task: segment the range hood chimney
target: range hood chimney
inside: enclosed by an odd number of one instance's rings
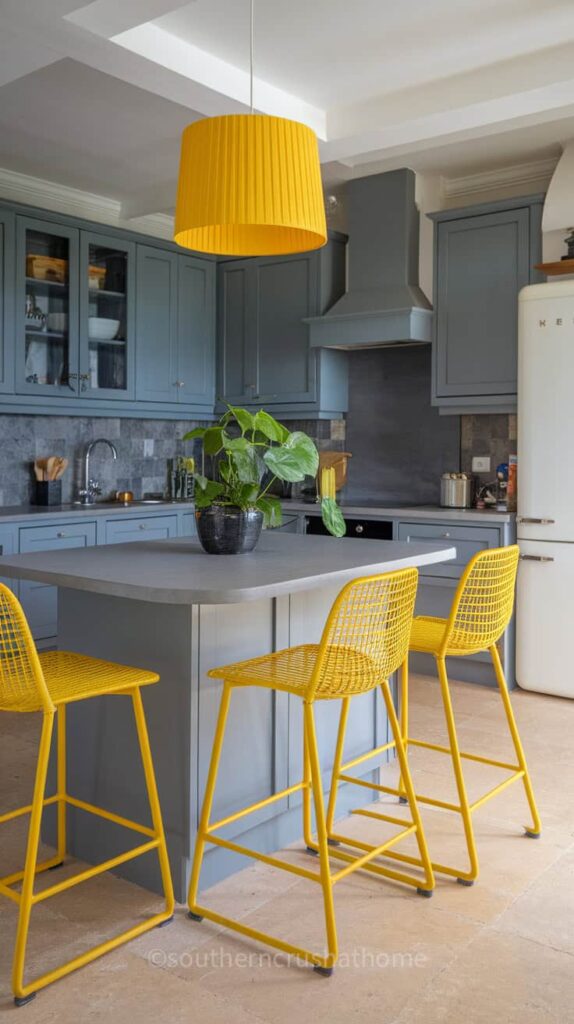
[[[347,183],[345,195],[349,232],[347,293],[322,316],[308,319],[311,346],[351,349],[366,347],[380,347],[408,343],[431,342],[432,309],[418,283],[419,217],[415,202],[415,174],[407,168],[352,180]]]

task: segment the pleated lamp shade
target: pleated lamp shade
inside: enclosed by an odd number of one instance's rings
[[[326,243],[327,233],[317,140],[313,131],[301,123],[277,117],[257,114],[240,114],[208,118],[192,123],[184,130],[182,138],[174,239],[179,245],[206,253],[245,256],[287,254],[317,249]]]

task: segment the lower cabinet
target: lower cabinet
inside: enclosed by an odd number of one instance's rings
[[[0,526],[0,556],[12,554],[16,552],[15,533],[13,527],[9,526],[4,527]],[[18,585],[16,580],[0,577],[0,583],[7,586],[18,594]]]
[[[127,518],[123,520],[115,519],[106,523],[105,543],[109,544],[166,539],[178,536],[178,523],[176,514],[137,518]]]
[[[87,547],[96,544],[96,522],[79,521],[61,524],[33,527],[19,527],[19,553],[32,553],[40,551]],[[19,583],[19,596],[25,611],[34,639],[42,641],[55,637],[57,630],[57,588],[48,585],[22,579]]]

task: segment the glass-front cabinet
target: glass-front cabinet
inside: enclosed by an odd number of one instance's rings
[[[135,244],[102,235],[82,231],[80,242],[80,356],[79,389],[81,394],[105,398],[134,398],[134,336],[135,286]]]
[[[16,385],[18,392],[66,397],[84,396],[106,399],[134,398],[135,244],[107,236],[19,216],[17,220],[17,348]]]
[[[68,396],[78,392],[78,274],[79,230],[44,221],[19,217],[17,221],[17,277],[16,322],[18,342],[17,348],[16,384],[18,392],[51,395],[55,394]]]

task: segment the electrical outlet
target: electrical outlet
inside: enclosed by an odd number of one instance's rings
[[[143,453],[144,457],[152,457],[154,453],[154,439],[144,439],[144,444]]]
[[[472,471],[478,473],[483,473],[490,472],[491,468],[491,460],[490,456],[476,456],[472,458]]]

